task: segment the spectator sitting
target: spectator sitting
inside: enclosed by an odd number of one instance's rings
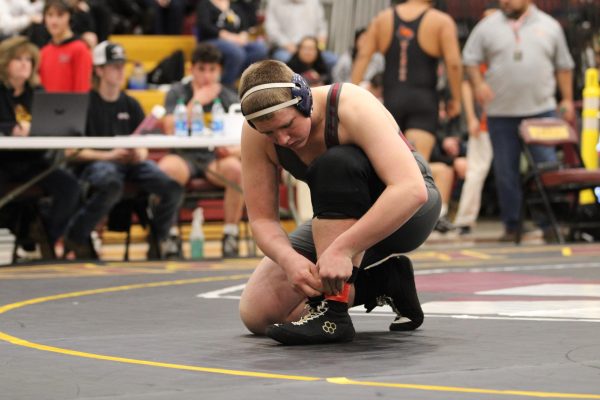
[[[318,40],[318,46],[323,52],[323,57],[329,68],[333,68],[337,61],[337,56],[333,53],[325,50],[327,42],[327,33],[328,29],[323,6],[319,0],[268,0],[265,15],[265,29],[270,43],[273,48],[272,57],[286,64],[297,50],[297,45],[305,36],[315,36]]]
[[[261,0],[234,0],[238,8],[243,14],[243,18],[246,22],[247,27],[250,32],[254,32],[259,26],[258,15],[258,11],[260,7]]]
[[[201,0],[197,7],[197,27],[198,39],[214,45],[223,53],[223,70],[222,83],[231,86],[240,75],[242,70],[254,62],[267,58],[267,49],[265,44],[261,41],[252,42],[247,31],[249,27],[244,17],[245,13],[236,3],[232,3],[228,0]]]
[[[148,8],[152,11],[153,29],[153,34],[164,35],[179,35],[183,33],[184,19],[184,13],[186,4],[186,0],[146,0]]]
[[[29,136],[30,130],[31,110],[34,92],[42,89],[38,84],[37,67],[39,63],[39,49],[24,37],[18,36],[5,40],[0,45],[0,132],[12,136]],[[51,247],[61,237],[65,230],[70,216],[75,212],[80,197],[79,184],[74,175],[59,167],[36,184],[51,198],[50,206],[42,211],[42,216]],[[5,183],[22,182],[32,178],[50,167],[46,152],[32,151],[6,151],[0,157],[0,193],[6,193]]]
[[[29,27],[34,24],[40,24],[42,21],[42,10],[44,5],[44,1],[14,0],[0,0],[0,40],[4,37],[10,37],[24,32]]]
[[[287,65],[295,72],[301,75],[304,75],[311,86],[318,86],[324,84],[329,84],[331,81],[331,77],[330,70],[323,58],[321,52],[318,47],[318,42],[316,37],[305,37],[299,42],[297,51],[288,62]]]
[[[160,160],[159,167],[167,174],[183,186],[193,177],[204,177],[213,184],[225,188],[224,209],[224,227],[222,243],[222,252],[224,257],[233,257],[238,255],[238,226],[241,219],[244,202],[242,194],[239,190],[241,183],[241,172],[240,149],[236,147],[221,147],[213,151],[202,149],[167,155]],[[222,53],[214,46],[206,43],[202,43],[197,46],[192,57],[192,80],[185,84],[174,84],[167,95],[166,102],[167,115],[164,120],[164,126],[167,134],[173,134],[174,128],[173,112],[177,101],[182,98],[190,110],[194,102],[198,101],[203,106],[205,113],[210,113],[214,99],[220,99],[226,110],[231,104],[239,102],[236,93],[219,82],[219,78],[222,68]],[[235,184],[238,188],[226,183],[222,178]]]
[[[40,74],[42,84],[48,92],[89,92],[91,85],[92,61],[90,50],[84,42],[76,37],[70,27],[70,21],[74,11],[67,0],[47,0],[44,9],[44,18],[46,27],[51,36],[51,41],[41,49]]]
[[[146,6],[146,0],[131,0],[127,1],[119,0],[104,0],[112,19],[112,34],[139,34],[143,32],[144,21],[146,16],[145,8]]]
[[[73,19],[71,25],[74,33],[79,36],[87,44],[90,49],[93,49],[98,43],[98,37],[96,33],[96,28],[94,19],[90,5],[86,0],[69,0],[74,10]]]
[[[158,249],[151,247],[148,253],[148,258],[163,258],[172,246],[168,239],[169,230],[175,219],[183,192],[181,186],[164,174],[153,161],[147,160],[148,149],[128,149],[97,150],[85,149],[77,154],[76,160],[82,164],[78,168],[80,178],[91,188],[85,204],[72,216],[65,239],[65,249],[74,251],[77,258],[88,259],[97,257],[91,244],[90,237],[92,231],[122,197],[124,183],[128,181],[136,183],[141,189],[160,198],[158,204],[154,204],[151,228],[160,245]],[[125,79],[124,69],[125,55],[121,46],[105,41],[94,48],[95,88],[91,91],[86,132],[86,136],[111,136],[131,134],[144,118],[140,104],[121,90]]]
[[[466,172],[466,160],[465,156],[466,152],[465,146],[460,137],[462,134],[460,124],[460,116],[449,120],[443,106],[445,102],[441,102],[440,111],[440,121],[443,128],[438,133],[435,144],[430,157],[430,165],[433,177],[441,196],[442,206],[439,219],[434,229],[442,234],[456,229],[455,225],[448,219],[448,213],[453,189],[456,179],[464,179]]]
[[[364,42],[366,29],[365,28],[356,29],[353,46],[347,51],[341,55],[332,71],[333,82],[350,82],[351,76],[352,68],[362,42]],[[373,55],[364,74],[361,86],[370,81],[377,74],[382,74],[385,67],[385,59],[381,53],[376,52]]]

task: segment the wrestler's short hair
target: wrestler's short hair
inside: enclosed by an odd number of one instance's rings
[[[256,86],[271,83],[275,83],[292,82],[292,78],[294,73],[287,65],[279,61],[273,60],[265,60],[250,65],[243,73],[240,80],[238,92],[241,99],[247,91]],[[283,103],[292,99],[291,89],[286,87],[258,91],[247,96],[241,104],[242,111],[244,115],[249,115],[258,111]],[[271,113],[255,118],[255,120],[267,120],[271,118],[274,113]]]

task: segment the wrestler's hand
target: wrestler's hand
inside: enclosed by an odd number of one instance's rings
[[[299,293],[301,293],[308,297],[313,297],[320,296],[323,291],[321,280],[320,280],[316,265],[306,258],[298,253],[294,252],[295,254],[290,257],[282,266],[293,289]]]
[[[352,275],[353,265],[351,257],[340,252],[334,250],[330,247],[323,253],[317,262],[317,269],[323,285],[323,290],[326,295],[336,295],[342,292],[344,284]]]

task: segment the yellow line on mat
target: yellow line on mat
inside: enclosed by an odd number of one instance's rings
[[[592,394],[578,394],[508,390],[498,390],[475,388],[440,386],[378,382],[358,381],[340,377],[327,378],[308,376],[290,375],[251,371],[216,368],[160,362],[97,354],[62,348],[31,342],[0,331],[0,340],[19,346],[72,356],[107,361],[182,370],[257,378],[304,381],[325,381],[329,383],[340,385],[363,386],[433,391],[507,395],[518,396],[556,398],[589,399],[600,399],[600,395]],[[208,282],[242,279],[249,278],[248,273],[235,275],[167,281],[128,285],[66,293],[36,298],[5,305],[0,307],[0,314],[13,310],[31,305],[62,299],[147,288],[152,288]]]
[[[0,307],[0,315],[11,310],[27,306],[57,300],[92,295],[132,290],[136,289],[151,288],[170,286],[182,285],[206,282],[210,282],[230,280],[241,279],[246,279],[250,276],[247,274],[240,274],[236,275],[198,278],[192,279],[166,281],[128,285],[113,287],[73,292],[36,298],[6,305]]]
[[[470,250],[461,250],[460,253],[466,256],[472,257],[474,258],[487,260],[495,258],[494,257],[488,254],[486,254],[482,252]]]
[[[342,385],[351,385],[395,388],[410,389],[430,391],[453,392],[467,393],[504,395],[533,397],[556,398],[587,399],[600,399],[600,395],[592,394],[559,393],[551,392],[524,391],[510,390],[497,390],[477,388],[454,387],[444,386],[439,386],[412,384],[407,384],[361,381],[352,380],[342,377],[335,378],[327,378],[327,382]]]
[[[4,333],[0,331],[0,339],[13,344],[34,349],[78,357],[100,360],[165,368],[211,373],[260,378],[281,379],[303,381],[314,381],[323,379],[318,377],[302,376],[267,373],[206,367],[187,365],[167,363],[112,356],[91,353],[61,348],[30,342]]]

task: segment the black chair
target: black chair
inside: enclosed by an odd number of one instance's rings
[[[109,231],[122,232],[126,233],[123,261],[129,261],[129,253],[132,235],[132,226],[137,222],[143,227],[149,229],[149,236],[148,241],[150,249],[148,253],[150,259],[160,259],[159,243],[156,235],[152,227],[152,215],[151,208],[152,196],[141,190],[136,184],[126,181],[122,199],[113,207],[108,216],[105,229]]]
[[[523,202],[521,206],[521,216],[516,239],[516,243],[520,243],[525,212],[528,205],[540,205],[547,217],[559,243],[565,243],[565,238],[560,228],[557,213],[557,208],[559,204],[566,206],[566,215],[561,222],[569,228],[569,239],[572,240],[577,232],[585,228],[595,228],[600,227],[600,220],[583,220],[579,218],[581,207],[579,200],[579,193],[584,190],[600,187],[600,169],[586,169],[583,165],[579,152],[579,139],[572,127],[565,121],[555,118],[541,118],[539,119],[527,119],[522,122],[520,128],[520,137],[524,154],[528,164],[528,169],[523,180]],[[553,147],[558,150],[559,162],[544,165],[536,163],[528,146],[537,145]]]
[[[18,195],[0,209],[0,226],[8,228],[12,232],[15,237],[15,241],[12,251],[12,262],[16,263],[19,261],[17,252],[20,245],[24,247],[32,241],[39,245],[42,259],[47,260],[54,260],[56,257],[53,245],[50,240],[41,216],[41,205],[43,201],[47,200],[43,191],[39,186],[33,185]],[[10,186],[9,186],[9,191],[15,187]]]

